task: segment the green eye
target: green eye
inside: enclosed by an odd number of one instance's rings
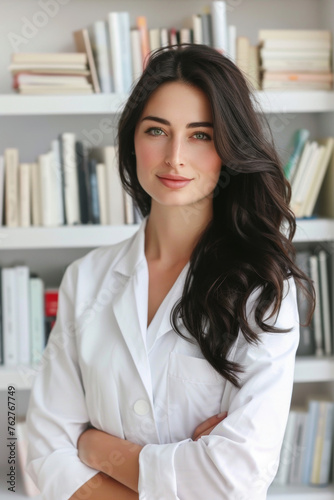
[[[210,138],[206,133],[202,132],[197,132],[199,133],[195,133],[194,135],[197,139],[204,140],[210,139]]]
[[[149,128],[146,132],[147,133],[150,135],[155,136],[159,136],[163,134],[163,130],[160,128],[153,127]]]

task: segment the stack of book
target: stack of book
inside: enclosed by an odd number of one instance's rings
[[[87,66],[87,54],[78,52],[76,53],[13,53],[9,68],[13,76],[13,88],[22,94],[90,94],[93,92],[92,85],[89,81],[90,72]]]
[[[30,271],[28,266],[23,264],[10,267],[0,267],[0,364],[5,366],[36,365],[40,360],[56,317],[58,304],[58,288],[47,288],[40,276]]]
[[[117,154],[114,145],[94,149],[94,158],[91,149],[73,133],[68,132],[51,141],[50,150],[38,156],[36,162],[28,163],[19,161],[19,149],[8,147],[0,158],[0,227],[3,222],[7,227],[52,226],[88,224],[119,225],[136,223],[140,221],[139,212],[135,209],[132,198],[123,190],[117,166]]]
[[[287,484],[303,484],[315,486],[327,486],[330,480],[333,445],[334,413],[334,402],[329,400],[315,399],[309,399],[307,409],[297,407],[293,407],[289,414],[287,425],[282,447],[278,471],[273,483],[282,485]]]
[[[333,77],[331,60],[332,46],[332,36],[330,31],[324,30],[259,30],[259,36],[262,78],[262,88],[265,90],[273,90],[277,89],[290,90],[328,90],[332,89],[333,83]]]
[[[334,169],[334,157],[333,153],[334,143],[334,138],[330,137],[318,140],[310,141],[310,132],[306,129],[298,129],[295,133],[292,142],[292,151],[289,159],[284,168],[284,174],[289,181],[292,189],[291,208],[297,217],[310,217],[314,210],[326,174]]]

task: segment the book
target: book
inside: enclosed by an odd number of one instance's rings
[[[334,149],[334,138],[326,138],[318,140],[318,143],[324,147],[323,152],[319,160],[316,171],[314,173],[311,184],[306,197],[304,206],[302,208],[302,213],[307,217],[311,216],[312,214],[321,189],[321,185],[323,184],[326,173],[330,165],[331,159],[333,157]]]
[[[203,42],[203,35],[202,22],[201,15],[195,13],[192,17],[193,40],[194,45],[195,44],[202,44]]]
[[[130,93],[133,81],[132,72],[132,56],[131,47],[130,24],[130,20],[129,13],[125,11],[117,13],[119,26],[120,44],[122,68],[123,92],[126,93]]]
[[[305,452],[306,431],[307,411],[304,409],[297,410],[297,415],[294,432],[293,449],[293,453],[292,451],[293,458],[290,469],[288,480],[288,484],[301,484],[302,459]]]
[[[315,353],[316,356],[324,356],[323,339],[323,329],[321,311],[320,300],[321,298],[320,293],[319,270],[318,263],[318,259],[317,255],[311,255],[310,260],[310,276],[313,282],[315,291],[316,299],[316,303],[313,318],[314,331],[315,345],[316,348]]]
[[[315,444],[315,440],[317,425],[319,406],[319,401],[314,399],[309,399],[308,404],[308,412],[306,422],[306,429],[305,450],[302,461],[301,470],[301,480],[302,484],[309,484],[311,474],[313,458]]]
[[[316,59],[327,60],[330,62],[330,57],[331,51],[328,49],[310,49],[306,50],[302,49],[296,50],[298,49],[292,50],[290,49],[282,50],[262,48],[260,50],[261,57],[263,61],[268,60],[304,60]]]
[[[285,59],[280,59],[276,60],[270,59],[272,60],[261,60],[261,70],[276,71],[303,72],[307,71],[312,72],[331,72],[331,64],[329,60],[325,59],[314,59],[310,60],[296,59],[291,60]]]
[[[93,223],[92,210],[92,205],[90,185],[89,170],[89,153],[87,148],[82,141],[76,141],[75,146],[78,177],[79,194],[80,212],[81,215],[80,218],[82,224],[89,224]]]
[[[107,186],[107,178],[106,167],[104,163],[97,163],[96,168],[97,179],[98,191],[99,206],[100,220],[100,225],[108,225],[108,209]]]
[[[306,326],[306,322],[309,314],[309,304],[307,301],[303,290],[298,287],[297,290],[297,302],[299,315],[300,331],[300,338],[296,356],[309,356],[315,354],[315,340],[314,336],[313,323]],[[312,254],[310,250],[300,250],[296,252],[295,263],[306,275],[310,277],[310,262],[309,260]],[[306,284],[307,289],[311,291],[310,285]]]
[[[30,227],[31,225],[31,188],[31,168],[29,163],[19,163],[19,185],[18,189],[19,195],[19,225],[22,227]]]
[[[140,33],[141,47],[143,64],[143,68],[144,70],[146,66],[148,61],[148,57],[150,53],[150,46],[148,30],[147,24],[147,20],[146,16],[138,16],[136,19],[136,26]]]
[[[51,156],[51,152],[47,152],[49,153],[42,154],[38,156],[38,173],[40,181],[40,188],[41,210],[42,217],[41,224],[46,227],[50,227],[56,225],[54,214],[55,207],[53,198],[54,192],[53,178],[52,174],[53,166]]]
[[[17,227],[19,224],[19,203],[18,180],[19,153],[17,148],[6,148],[4,152],[5,174],[5,216],[6,226],[13,227]]]
[[[211,14],[209,13],[203,13],[205,14],[201,14],[202,30],[202,38],[203,42],[202,43],[208,46],[212,47],[213,42],[212,29],[212,21]]]
[[[94,93],[91,88],[73,87],[62,87],[58,86],[54,87],[48,86],[49,87],[33,86],[35,87],[23,88],[21,86],[20,92],[21,94],[34,95],[61,95],[65,94],[72,95],[86,95]]]
[[[131,29],[130,35],[131,39],[132,61],[132,76],[133,82],[137,82],[141,75],[143,71],[143,63],[141,46],[140,33],[139,29]]]
[[[91,200],[91,204],[92,224],[99,224],[100,222],[99,194],[98,185],[96,166],[97,166],[97,160],[93,158],[89,158],[88,160],[89,180],[90,184]]]
[[[87,65],[80,63],[11,63],[8,68],[11,72],[17,72],[25,70],[33,70],[36,72],[44,72],[46,69],[48,72],[52,70],[57,73],[57,72],[67,70],[71,72],[75,70],[87,70]]]
[[[46,63],[50,64],[52,63],[81,64],[86,65],[88,61],[86,52],[78,52],[68,53],[64,52],[58,53],[29,53],[21,52],[19,53],[13,53],[11,57],[12,63],[20,64],[21,63]]]
[[[330,310],[329,297],[330,295],[328,277],[329,277],[328,260],[328,256],[324,249],[318,252],[319,276],[319,287],[321,299],[320,300],[320,304],[322,320],[323,331],[324,347],[324,351],[326,355],[330,356],[332,353],[332,338],[331,327]]]
[[[84,27],[83,29],[74,31],[73,34],[74,39],[77,51],[80,53],[86,53],[87,57],[88,67],[90,71],[90,81],[93,86],[95,93],[100,93],[101,91],[98,79],[96,67],[95,62],[93,55],[88,29]]]
[[[24,364],[30,364],[30,333],[29,324],[30,320],[29,315],[29,267],[25,265],[18,265],[14,267],[16,275],[16,291],[17,295],[16,302],[17,326],[18,338],[18,362]]]
[[[333,72],[321,73],[308,73],[286,72],[272,72],[266,71],[263,76],[263,82],[267,81],[286,82],[314,82],[333,83]]]
[[[292,149],[288,160],[284,166],[284,175],[290,182],[293,177],[295,171],[302,154],[305,145],[310,135],[310,131],[306,129],[297,129],[294,134],[290,143],[290,150]]]
[[[236,42],[236,63],[239,69],[243,72],[246,79],[248,75],[249,65],[250,45],[250,41],[248,37],[242,36],[238,36]]]
[[[290,410],[288,418],[280,455],[280,460],[278,470],[273,482],[275,484],[281,484],[279,485],[287,484],[291,465],[293,457],[293,445],[297,415],[297,412],[294,410]]]
[[[160,48],[160,28],[152,28],[154,29],[149,29],[149,34],[150,50],[151,52],[156,50]],[[139,29],[138,32],[139,33],[140,33]]]
[[[46,345],[50,334],[52,330],[56,320],[58,305],[59,292],[58,288],[46,287],[44,293],[44,303],[45,309],[44,307],[45,325],[45,345]]]
[[[53,179],[52,183],[53,183],[54,196],[53,197],[55,208],[54,207],[55,224],[59,226],[64,225],[65,221],[65,213],[64,215],[65,205],[63,189],[63,176],[61,164],[61,150],[60,143],[59,139],[52,140],[50,145],[52,154],[51,157]]]
[[[29,281],[29,287],[30,301],[29,305],[30,327],[31,357],[31,364],[34,366],[40,361],[45,347],[45,331],[44,308],[44,284],[41,278],[37,276],[30,276]]]
[[[31,197],[32,203],[31,207],[32,221],[32,226],[38,226],[42,225],[42,211],[41,192],[40,183],[39,166],[37,162],[33,162],[30,167],[31,169]]]
[[[291,185],[292,194],[291,199],[291,206],[298,193],[299,189],[303,179],[304,174],[307,168],[309,162],[317,151],[318,145],[316,141],[306,141],[305,145],[302,152],[299,162],[295,172],[290,181]]]
[[[79,195],[79,189],[77,169],[75,147],[76,137],[74,133],[64,133],[60,135],[61,145],[61,166],[63,173],[64,184],[63,188],[64,192],[66,220],[67,225],[81,224],[80,216]]]
[[[334,199],[333,195],[334,189],[334,148],[333,152],[329,160],[329,163],[324,176],[317,199],[316,206],[316,212],[318,216],[334,218]]]
[[[107,191],[108,209],[108,224],[115,225],[121,225],[125,223],[123,187],[119,175],[117,160],[116,150],[115,146],[108,146],[103,148],[104,162],[106,166]]]
[[[5,193],[5,173],[4,156],[0,154],[0,225],[1,227],[4,223],[4,213]]]
[[[17,320],[18,322],[17,309],[17,292],[16,271],[14,267],[2,267],[1,279],[2,295],[2,311],[3,355],[4,365],[9,366],[16,366],[19,360],[18,345],[18,327]]]
[[[226,54],[229,52],[228,39],[228,30],[226,10],[226,1],[215,0],[211,2],[211,12],[212,34],[212,46],[222,54]]]
[[[113,92],[113,83],[111,63],[110,45],[108,27],[106,21],[100,20],[92,23],[91,28],[91,44],[94,58],[96,63],[96,67],[101,91],[104,93],[109,93]]]
[[[332,401],[327,403],[324,430],[322,453],[320,461],[320,473],[317,485],[327,486],[330,481],[331,473],[331,460],[333,449],[333,439],[334,417],[334,404]]]
[[[313,40],[311,41],[320,40],[325,41],[331,43],[331,32],[328,30],[308,30],[296,29],[298,30],[290,29],[285,30],[283,29],[261,29],[258,33],[258,37],[259,41],[263,42],[267,42],[269,40],[291,40],[295,41],[308,40]]]

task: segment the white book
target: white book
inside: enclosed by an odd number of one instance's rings
[[[305,50],[324,49],[331,50],[331,40],[311,39],[302,39],[298,40],[274,38],[271,39],[267,39],[263,42],[263,46],[267,49],[284,50],[290,49],[292,50],[301,49]]]
[[[229,25],[228,28],[228,56],[235,64],[236,62],[236,50],[237,42],[236,44],[237,36],[237,30],[235,25]]]
[[[103,93],[111,93],[113,89],[111,66],[110,47],[109,34],[108,27],[105,21],[99,20],[92,23],[91,30],[92,48],[95,60],[101,89]]]
[[[316,299],[316,303],[313,318],[314,331],[316,350],[316,356],[323,356],[324,354],[323,346],[322,325],[321,309],[320,300],[321,300],[319,279],[318,262],[318,258],[315,254],[310,257],[310,276],[313,281],[315,291]]]
[[[324,40],[331,41],[331,32],[328,30],[303,30],[299,29],[295,30],[293,29],[284,30],[276,29],[262,29],[264,30],[259,30],[258,35],[259,41],[266,41],[271,39],[294,40]]]
[[[117,160],[116,150],[115,146],[108,146],[103,148],[104,158],[104,162],[106,166],[107,184],[108,213],[108,224],[113,225],[120,225],[125,224],[124,202],[123,189],[119,175]]]
[[[107,187],[107,178],[106,167],[104,163],[97,163],[96,168],[97,179],[98,191],[99,206],[100,214],[100,225],[108,225],[108,210]]]
[[[298,185],[292,193],[291,207],[294,212],[296,217],[303,217],[303,206],[307,198],[308,192],[312,184],[312,180],[315,172],[317,171],[317,167],[321,156],[325,148],[316,143],[310,156],[300,177],[300,181]]]
[[[327,261],[328,259],[327,254],[324,250],[320,250],[318,254],[319,266],[320,286],[321,302],[320,300],[321,308],[323,330],[324,346],[325,354],[329,356],[332,354],[332,341],[330,312],[329,295],[329,271]]]
[[[202,20],[200,15],[195,14],[192,16],[193,32],[193,43],[197,44],[201,44],[204,42],[203,41]]]
[[[30,303],[29,301],[30,324],[31,361],[32,366],[33,365],[39,362],[42,356],[45,346],[45,326],[44,303],[44,284],[41,278],[37,277],[30,277],[29,281]]]
[[[5,192],[4,193],[5,182],[5,173],[4,158],[1,154],[0,157],[0,226],[2,226],[4,221],[3,220],[3,211]]]
[[[28,85],[72,85],[76,87],[79,86],[87,87],[87,86],[91,87],[86,77],[78,75],[79,76],[59,75],[48,75],[28,74],[19,74],[17,78],[19,86]]]
[[[17,293],[16,272],[14,268],[2,267],[2,274],[1,284],[2,288],[2,314],[3,336],[3,357],[5,366],[17,366],[19,358],[18,347],[18,329],[17,322],[18,318],[17,299]]]
[[[17,311],[19,312],[17,315],[18,341],[18,362],[24,364],[30,364],[30,321],[29,314],[30,310],[29,303],[29,279],[30,275],[28,266],[24,265],[19,265],[14,268],[16,273],[17,293]]]
[[[38,158],[38,163],[40,183],[41,208],[42,218],[42,225],[46,227],[55,226],[54,213],[54,204],[53,202],[54,190],[52,174],[52,169],[53,167],[51,158],[51,154],[49,151],[48,153],[39,155]]]
[[[128,224],[134,224],[134,217],[133,204],[133,200],[131,196],[125,191],[123,190],[124,199],[125,213],[125,223]]]
[[[111,56],[112,72],[114,79],[114,92],[119,93],[123,93],[124,91],[123,67],[122,60],[121,43],[121,39],[119,17],[117,12],[108,12],[108,22],[109,36],[111,51]]]
[[[281,50],[262,48],[260,50],[261,56],[263,60],[278,59],[295,59],[299,60],[308,59],[325,59],[330,60],[330,50],[325,49],[311,50],[290,50],[292,49]]]
[[[160,32],[161,42],[161,47],[167,47],[169,44],[169,36],[168,29],[166,28],[161,28]]]
[[[316,141],[307,141],[304,147],[299,161],[293,176],[291,180],[291,188],[292,192],[291,199],[291,204],[298,194],[299,187],[302,181],[305,170],[310,159],[312,155],[317,148],[317,144]]]
[[[31,182],[30,178],[31,174],[31,168],[29,163],[20,163],[19,166],[19,225],[22,227],[31,227],[31,193],[30,188]]]
[[[160,48],[160,30],[159,28],[155,28],[153,29],[149,29],[149,35],[150,47],[150,51],[154,51]]]
[[[327,409],[326,413],[325,426],[324,439],[321,459],[320,466],[320,470],[319,485],[326,485],[329,483],[331,466],[331,459],[333,448],[333,440],[334,418],[334,402],[327,402]]]
[[[52,156],[51,154],[52,170],[51,168],[52,175],[52,179],[54,194],[53,199],[54,205],[54,209],[55,225],[59,226],[65,223],[64,219],[63,202],[62,179],[61,162],[60,141],[57,139],[51,141],[51,148]]]
[[[14,148],[8,148],[4,150],[5,172],[5,203],[6,225],[9,227],[17,227],[19,224],[19,208],[18,185],[18,177],[19,155],[18,149]]]
[[[289,60],[287,59],[283,59],[275,60],[274,59],[262,61],[261,66],[262,70],[275,71],[281,70],[282,71],[303,72],[301,71],[310,72],[331,72],[331,65],[329,60],[323,60],[319,59],[307,60],[293,59]]]
[[[38,163],[34,162],[35,163],[31,163],[31,185],[30,189],[31,193],[31,202],[32,224],[34,226],[41,226],[42,224],[41,194],[40,185],[39,167]]]
[[[317,199],[327,170],[332,156],[333,156],[334,144],[334,138],[330,137],[328,138],[322,139],[318,142],[324,145],[325,149],[323,154],[320,159],[319,163],[319,167],[317,173],[313,179],[312,185],[308,196],[303,209],[305,216],[311,216]]]
[[[80,216],[79,195],[78,175],[77,170],[75,146],[76,138],[75,133],[64,133],[61,135],[62,141],[62,159],[65,187],[65,197],[66,219],[67,225],[81,224]]]
[[[130,34],[131,38],[132,58],[132,77],[134,82],[138,81],[142,74],[143,70],[143,60],[141,46],[141,39],[140,30],[136,28],[132,29]]]
[[[180,43],[186,43],[190,44],[191,42],[191,30],[188,28],[182,28],[180,31]]]
[[[119,20],[119,28],[121,56],[122,66],[123,88],[123,92],[130,93],[132,86],[133,81],[132,72],[132,53],[131,48],[130,25],[130,21],[129,12],[119,12],[117,13]]]
[[[215,0],[211,2],[211,11],[212,29],[213,43],[213,47],[221,53],[225,54],[229,52],[228,41],[228,32],[226,12],[226,1]]]
[[[27,63],[25,62],[34,63],[63,63],[70,64],[74,63],[87,64],[87,53],[71,52],[49,53],[43,52],[33,53],[19,52],[17,53],[13,53],[11,59],[12,63]]]

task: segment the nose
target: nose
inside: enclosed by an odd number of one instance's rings
[[[165,163],[172,167],[177,167],[185,165],[185,146],[182,142],[182,138],[174,137],[170,139],[170,140],[166,149],[165,159]]]

